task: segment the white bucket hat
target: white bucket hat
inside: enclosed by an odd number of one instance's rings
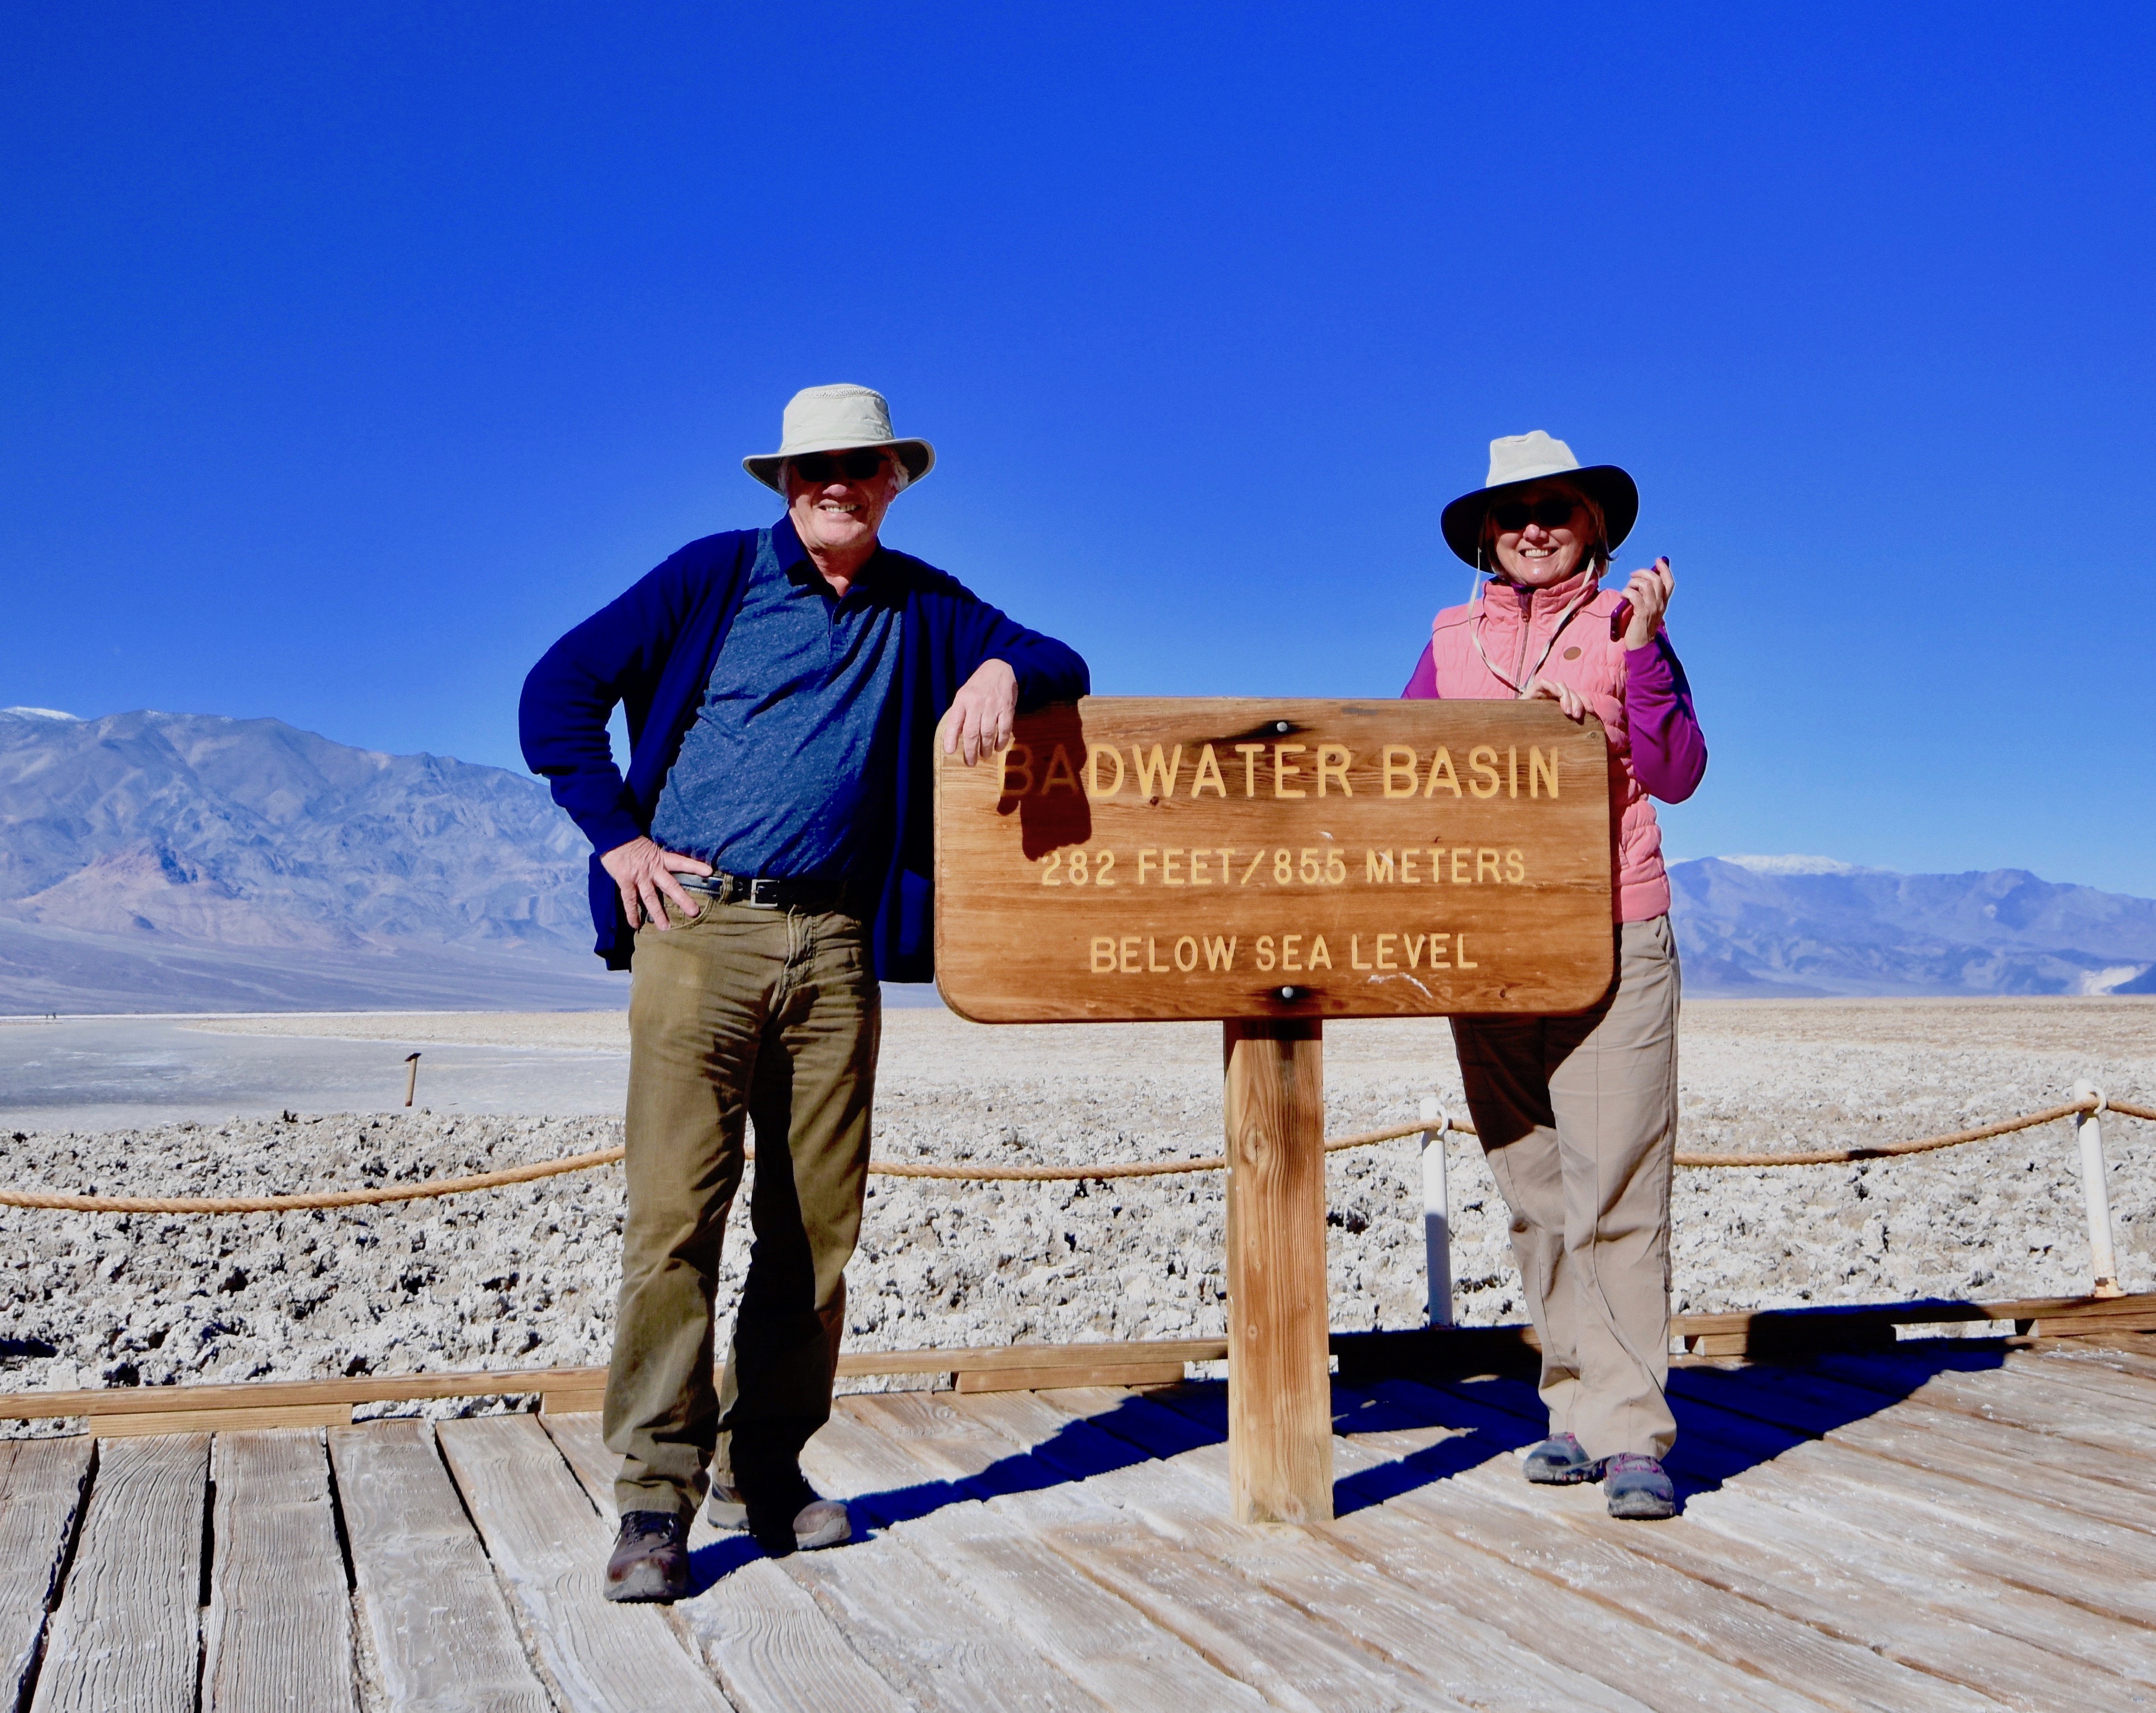
[[[781,449],[775,453],[743,458],[743,469],[764,485],[779,490],[779,472],[785,460],[798,454],[871,448],[890,449],[907,474],[909,481],[916,480],[933,468],[936,455],[930,444],[920,439],[901,439],[893,433],[887,401],[874,389],[850,383],[806,387],[794,395],[783,410]]]
[[[1441,531],[1459,558],[1478,567],[1484,519],[1489,506],[1502,490],[1558,475],[1595,500],[1604,514],[1608,547],[1613,551],[1625,539],[1636,521],[1640,496],[1632,476],[1615,465],[1581,466],[1568,444],[1538,429],[1524,434],[1496,438],[1491,441],[1486,485],[1450,502],[1441,515]]]

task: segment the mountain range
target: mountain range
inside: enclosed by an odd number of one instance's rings
[[[2156,993],[2156,901],[2045,880],[2022,869],[1948,874],[1906,874],[1816,858],[1730,856],[1672,864],[1672,905],[1687,992],[1724,997]]]
[[[628,984],[593,959],[585,901],[586,844],[540,782],[521,773],[428,755],[394,756],[344,746],[277,721],[140,711],[85,721],[50,710],[0,710],[0,1013],[399,1008],[550,1009],[623,1005]],[[1673,910],[1690,994],[1732,997],[2156,992],[2156,901],[2043,880],[2023,869],[1913,876],[1809,857],[1727,856],[1672,864]]]
[[[85,721],[45,710],[0,711],[0,1013],[388,1008],[536,1009],[621,1005],[627,985],[593,958],[584,890],[588,846],[536,779],[432,755],[393,756],[345,746],[276,721],[140,711]]]

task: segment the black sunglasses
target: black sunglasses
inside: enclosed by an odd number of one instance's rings
[[[1531,520],[1546,530],[1553,530],[1568,522],[1580,503],[1575,499],[1552,496],[1531,503],[1517,500],[1499,502],[1489,506],[1488,515],[1502,531],[1510,533],[1522,530]]]
[[[828,484],[841,473],[847,480],[862,481],[876,475],[882,467],[886,454],[877,449],[856,449],[837,454],[815,453],[796,455],[790,461],[795,473],[809,484]]]

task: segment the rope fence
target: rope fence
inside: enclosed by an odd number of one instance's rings
[[[619,1146],[483,1173],[365,1189],[248,1197],[177,1197],[103,1196],[0,1187],[0,1206],[61,1211],[196,1214],[277,1213],[393,1204],[506,1187],[613,1164],[624,1157]],[[1697,1169],[1746,1168],[1842,1164],[1924,1153],[1970,1144],[2072,1117],[2109,1112],[2156,1123],[2156,1110],[2094,1094],[2035,1112],[1953,1133],[1905,1141],[1841,1148],[1768,1153],[1676,1153],[1676,1165]],[[1114,1162],[1078,1167],[965,1165],[871,1161],[869,1173],[889,1177],[968,1182],[1100,1181],[1225,1170],[1224,1155],[1180,1160]],[[1328,1153],[1435,1133],[1476,1134],[1471,1125],[1442,1116],[1353,1134],[1325,1143]]]

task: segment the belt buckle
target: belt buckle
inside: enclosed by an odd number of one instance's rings
[[[775,894],[775,890],[780,883],[775,878],[758,877],[747,882],[745,893],[741,901],[750,908],[773,910],[782,907]],[[767,898],[762,895],[766,886],[774,889],[774,895]]]

